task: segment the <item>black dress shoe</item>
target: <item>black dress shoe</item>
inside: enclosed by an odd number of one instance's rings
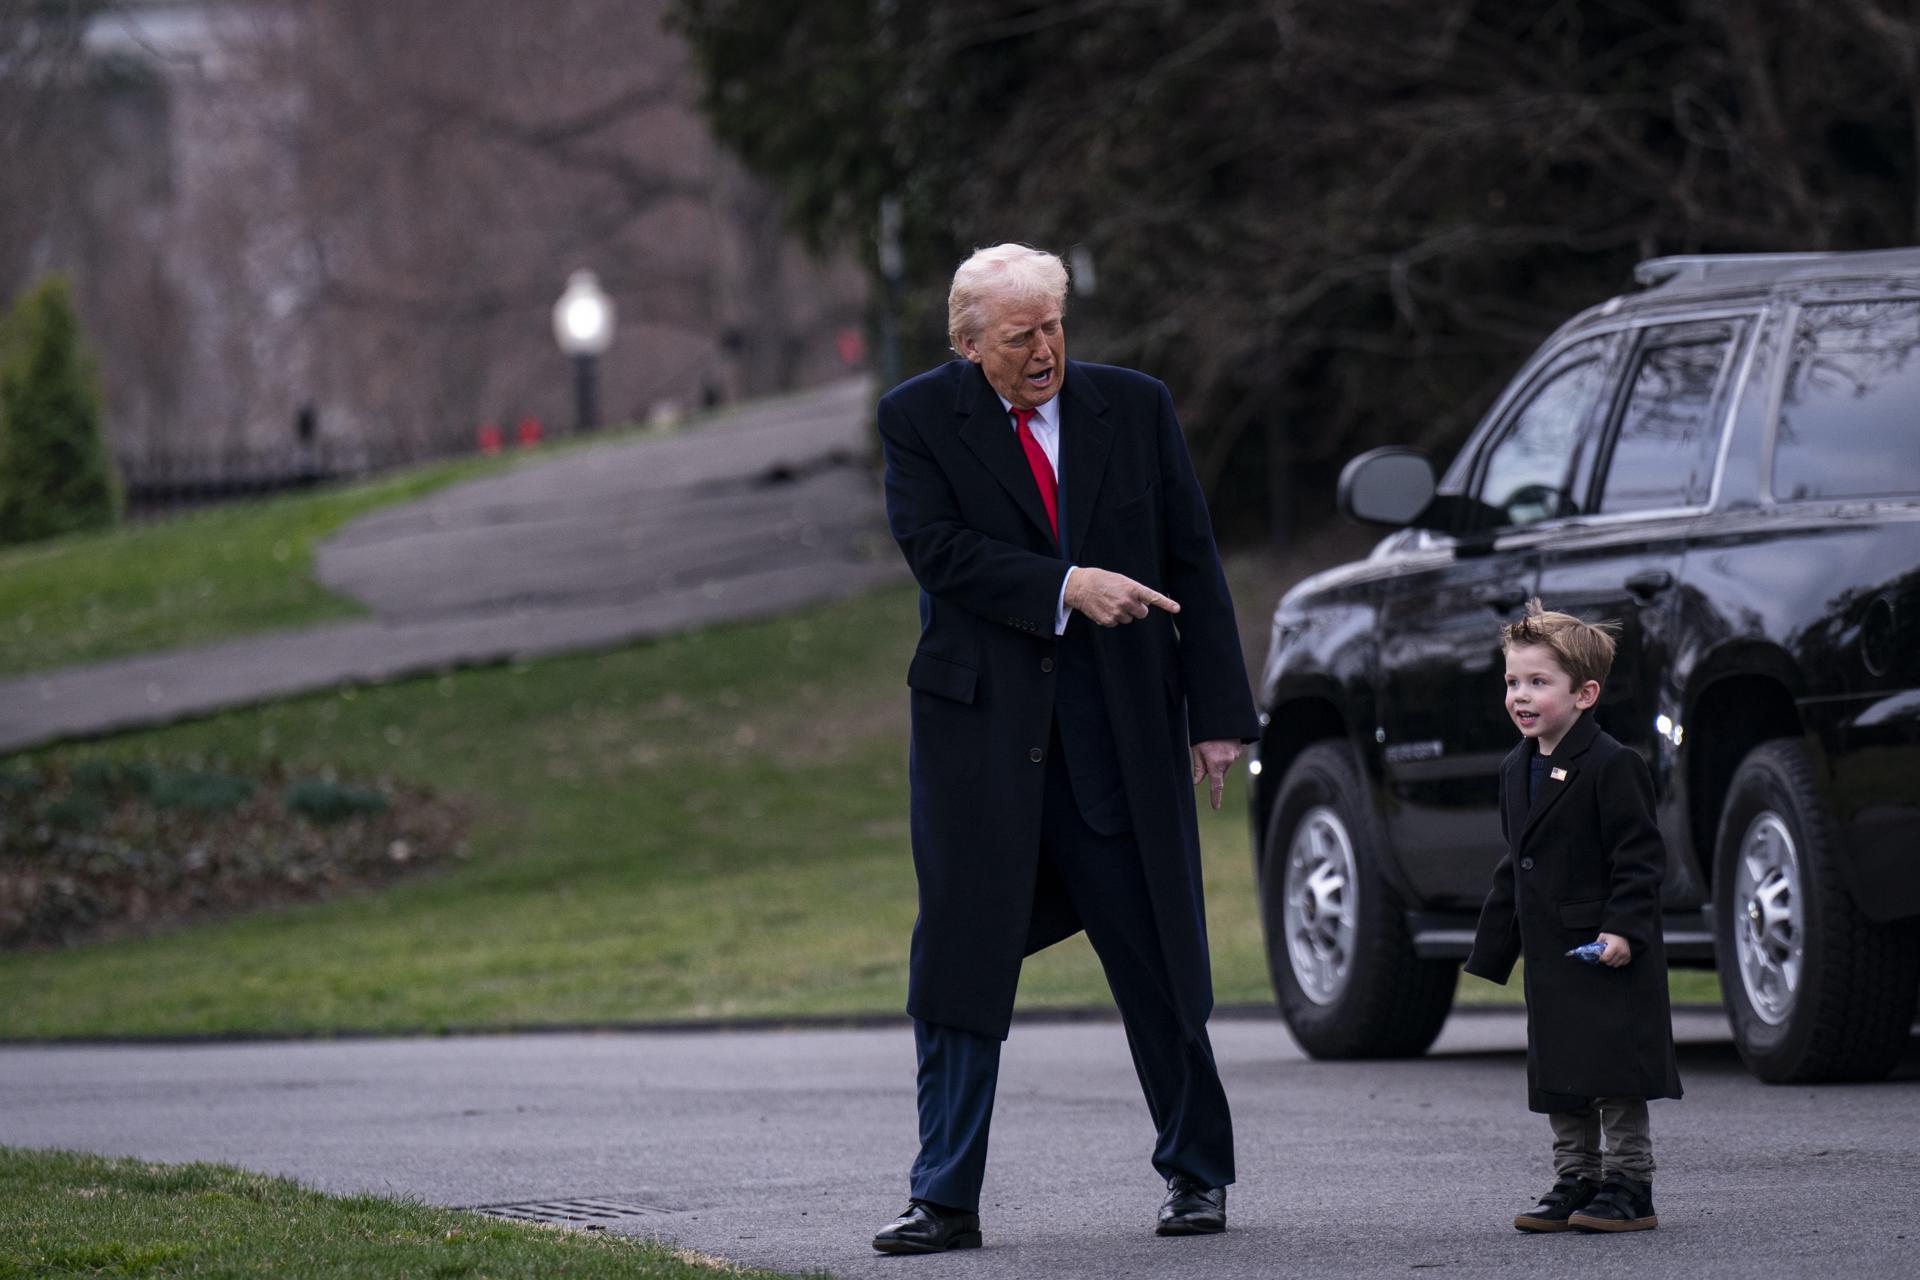
[[[1517,1230],[1532,1232],[1563,1232],[1569,1229],[1569,1217],[1586,1207],[1599,1190],[1598,1184],[1583,1176],[1562,1176],[1541,1198],[1534,1208],[1515,1217],[1513,1224]]]
[[[1224,1232],[1226,1224],[1226,1190],[1225,1186],[1209,1188],[1184,1175],[1176,1175],[1168,1180],[1168,1191],[1159,1212],[1156,1234],[1166,1236],[1209,1234]]]
[[[982,1247],[978,1213],[955,1210],[916,1198],[910,1200],[908,1208],[873,1237],[873,1247],[880,1252],[894,1254],[920,1254]]]

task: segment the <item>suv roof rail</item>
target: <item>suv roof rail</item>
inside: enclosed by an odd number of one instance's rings
[[[1673,283],[1704,282],[1721,275],[1750,274],[1768,269],[1849,261],[1872,259],[1899,259],[1920,267],[1920,250],[1903,249],[1829,252],[1797,252],[1663,256],[1642,261],[1634,268],[1634,280],[1638,285],[1649,288]]]

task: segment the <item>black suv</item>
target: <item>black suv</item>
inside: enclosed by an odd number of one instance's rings
[[[1884,1076],[1906,1048],[1920,988],[1920,248],[1882,252],[1658,258],[1636,269],[1643,290],[1588,310],[1560,329],[1521,370],[1439,482],[1422,454],[1389,448],[1354,458],[1341,477],[1340,508],[1354,518],[1399,526],[1365,559],[1304,580],[1279,602],[1260,692],[1263,734],[1251,766],[1255,855],[1271,970],[1281,1010],[1298,1041],[1317,1057],[1421,1054],[1444,1022],[1500,843],[1496,765],[1519,739],[1504,710],[1499,628],[1538,595],[1548,607],[1621,624],[1616,661],[1594,716],[1650,764],[1668,853],[1665,941],[1674,964],[1717,965],[1738,1048],[1752,1072],[1770,1082]]]

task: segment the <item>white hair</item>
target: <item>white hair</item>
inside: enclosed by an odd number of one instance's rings
[[[994,300],[1045,301],[1065,307],[1068,279],[1066,266],[1058,256],[1024,244],[1007,243],[978,249],[956,269],[949,296],[949,338],[954,350],[962,351],[962,338],[977,336],[986,323],[987,304]]]

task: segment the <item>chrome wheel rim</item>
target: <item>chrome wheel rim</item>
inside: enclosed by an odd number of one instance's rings
[[[1354,949],[1358,903],[1357,870],[1352,840],[1340,816],[1333,809],[1319,805],[1303,815],[1294,830],[1288,853],[1284,886],[1283,924],[1293,976],[1303,994],[1317,1005],[1327,1005],[1339,998],[1347,986]]]
[[[1740,974],[1749,1006],[1764,1023],[1777,1027],[1790,1016],[1802,971],[1804,944],[1804,913],[1801,863],[1792,833],[1778,814],[1767,810],[1754,818],[1742,839],[1736,862],[1732,901],[1733,933]]]

